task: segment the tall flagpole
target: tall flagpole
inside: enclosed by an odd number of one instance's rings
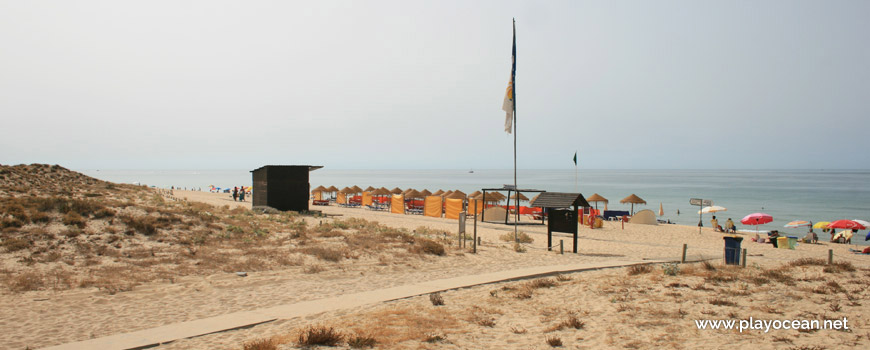
[[[517,129],[516,106],[516,80],[515,76],[516,66],[516,39],[515,18],[513,18],[513,46],[512,51],[513,59],[512,76],[513,84],[512,82],[513,98],[513,105],[514,147],[514,189],[516,194],[515,226],[515,242],[519,242],[518,237],[519,211],[519,204],[518,206],[519,196],[517,191],[517,150],[516,142],[517,138]]]

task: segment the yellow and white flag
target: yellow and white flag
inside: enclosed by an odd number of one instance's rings
[[[515,100],[515,84],[516,62],[516,36],[515,23],[514,21],[513,28],[512,64],[511,76],[506,92],[502,108],[506,113],[505,126],[505,130],[508,134],[512,132],[514,113],[516,109]]]

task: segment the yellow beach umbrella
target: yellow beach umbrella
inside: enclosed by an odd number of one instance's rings
[[[826,229],[830,223],[830,222],[825,221],[821,221],[816,223],[813,225],[813,228],[818,229]]]

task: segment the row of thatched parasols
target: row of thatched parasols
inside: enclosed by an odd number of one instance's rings
[[[436,192],[431,192],[425,189],[421,191],[413,189],[403,190],[397,187],[391,190],[384,188],[379,188],[369,187],[365,189],[356,186],[339,189],[334,186],[327,187],[319,186],[311,191],[313,193],[341,193],[347,195],[353,195],[368,192],[373,196],[381,196],[402,195],[407,199],[415,199],[424,198],[428,196],[441,196],[442,198],[459,199],[470,199],[479,200],[486,202],[496,203],[504,200],[508,197],[498,192],[492,192],[486,194],[486,199],[479,190],[467,195],[460,190],[450,191],[437,190]],[[519,200],[524,201],[529,200],[526,196],[519,194]],[[512,200],[517,200],[517,193],[510,196]]]
[[[631,211],[633,214],[633,204],[647,204],[647,202],[636,195],[632,194],[627,197],[619,201],[623,204],[631,203]],[[591,196],[587,198],[587,202],[591,203],[595,203],[597,209],[598,202],[604,202],[605,206],[605,210],[607,210],[607,203],[610,201],[596,193]]]

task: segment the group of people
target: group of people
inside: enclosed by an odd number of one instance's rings
[[[718,219],[714,215],[711,220],[711,224],[713,228],[717,232],[736,233],[736,227],[732,219],[728,218],[725,224],[724,228],[718,223]]]
[[[239,187],[234,187],[232,191],[232,197],[234,201],[240,201],[244,202],[245,200],[245,194],[246,192],[243,187],[242,187],[241,191]]]

